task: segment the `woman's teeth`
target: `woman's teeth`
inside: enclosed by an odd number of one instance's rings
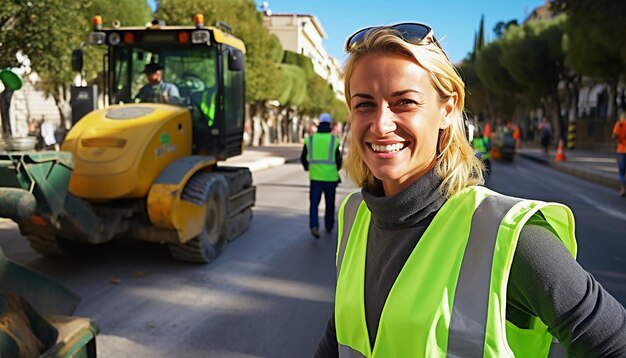
[[[403,143],[399,143],[388,145],[381,145],[373,144],[372,142],[371,147],[375,152],[397,152],[403,149],[404,148],[404,144]]]

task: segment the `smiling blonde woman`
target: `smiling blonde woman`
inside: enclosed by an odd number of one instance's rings
[[[345,94],[350,108],[351,142],[347,166],[348,174],[362,189],[348,196],[340,208],[338,220],[337,279],[334,311],[314,357],[545,357],[566,352],[572,357],[626,356],[626,311],[575,261],[576,247],[573,213],[564,205],[504,196],[481,186],[483,168],[466,137],[463,120],[464,84],[428,26],[417,23],[404,23],[399,25],[365,28],[348,38],[346,49],[349,55],[345,68]],[[561,344],[552,344],[555,337]]]

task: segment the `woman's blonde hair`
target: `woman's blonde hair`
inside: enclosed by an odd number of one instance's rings
[[[406,58],[414,62],[428,72],[431,83],[438,93],[440,102],[444,103],[456,92],[458,101],[449,116],[450,125],[445,129],[439,131],[437,158],[435,168],[436,172],[443,181],[441,187],[443,194],[448,197],[469,186],[482,184],[484,165],[477,157],[465,134],[464,113],[464,84],[456,70],[438,44],[430,37],[426,38],[420,44],[415,45],[405,42],[400,36],[399,32],[391,28],[381,27],[369,31],[363,42],[350,51],[344,67],[344,81],[346,101],[350,104],[350,80],[356,65],[361,58],[370,54],[379,53]],[[372,188],[380,183],[369,169],[355,146],[349,152],[346,164],[346,170],[353,181],[359,186]],[[352,134],[351,139],[352,143],[356,143],[359,139]]]

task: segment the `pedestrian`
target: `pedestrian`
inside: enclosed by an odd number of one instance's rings
[[[163,80],[163,67],[157,63],[149,63],[145,65],[143,73],[145,74],[148,83],[141,88],[135,98],[140,102],[163,103],[167,103],[176,104],[180,103],[180,94],[178,89],[174,84],[168,83]]]
[[[626,197],[626,111],[622,111],[617,122],[615,124],[612,133],[612,138],[617,141],[617,146],[616,151],[617,155],[618,173],[621,187],[619,193],[620,197]]]
[[[43,119],[40,127],[41,131],[41,134],[44,146],[43,149],[46,150],[54,150],[59,151],[59,144],[58,146],[54,133],[55,135],[56,126],[49,120]]]
[[[541,134],[540,137],[541,146],[543,150],[544,154],[549,155],[549,146],[553,135],[552,128],[551,124],[546,117],[543,117],[539,125],[539,129]]]
[[[339,209],[336,294],[333,313],[315,353],[319,357],[547,357],[553,334],[571,357],[626,356],[626,311],[574,260],[576,249],[573,213],[561,204],[507,197],[482,187],[482,167],[464,133],[463,116],[465,90],[463,81],[427,26],[417,23],[405,23],[400,25],[366,28],[350,36],[346,44],[348,55],[344,73],[345,93],[350,112],[352,143],[346,162],[348,174],[361,190],[348,196]]]
[[[331,133],[332,116],[327,113],[321,113],[319,120],[319,124],[316,131],[306,139],[301,155],[300,160],[305,170],[309,172],[310,186],[310,196],[309,225],[310,231],[314,238],[318,239],[320,235],[319,229],[318,208],[323,193],[324,196],[325,208],[324,221],[327,234],[333,231],[335,219],[335,202],[336,188],[340,180],[339,172],[342,164],[342,158],[340,146],[340,139]]]

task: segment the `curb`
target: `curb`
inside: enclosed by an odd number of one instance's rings
[[[577,168],[573,166],[557,163],[534,155],[518,152],[516,154],[521,156],[534,162],[549,166],[561,172],[598,184],[614,189],[619,189],[620,185],[618,178],[613,178],[600,174]]]
[[[218,162],[218,165],[222,167],[247,167],[251,172],[255,172],[273,167],[284,165],[286,161],[285,158],[279,157],[263,157],[265,158],[247,162],[230,162],[224,161]]]

